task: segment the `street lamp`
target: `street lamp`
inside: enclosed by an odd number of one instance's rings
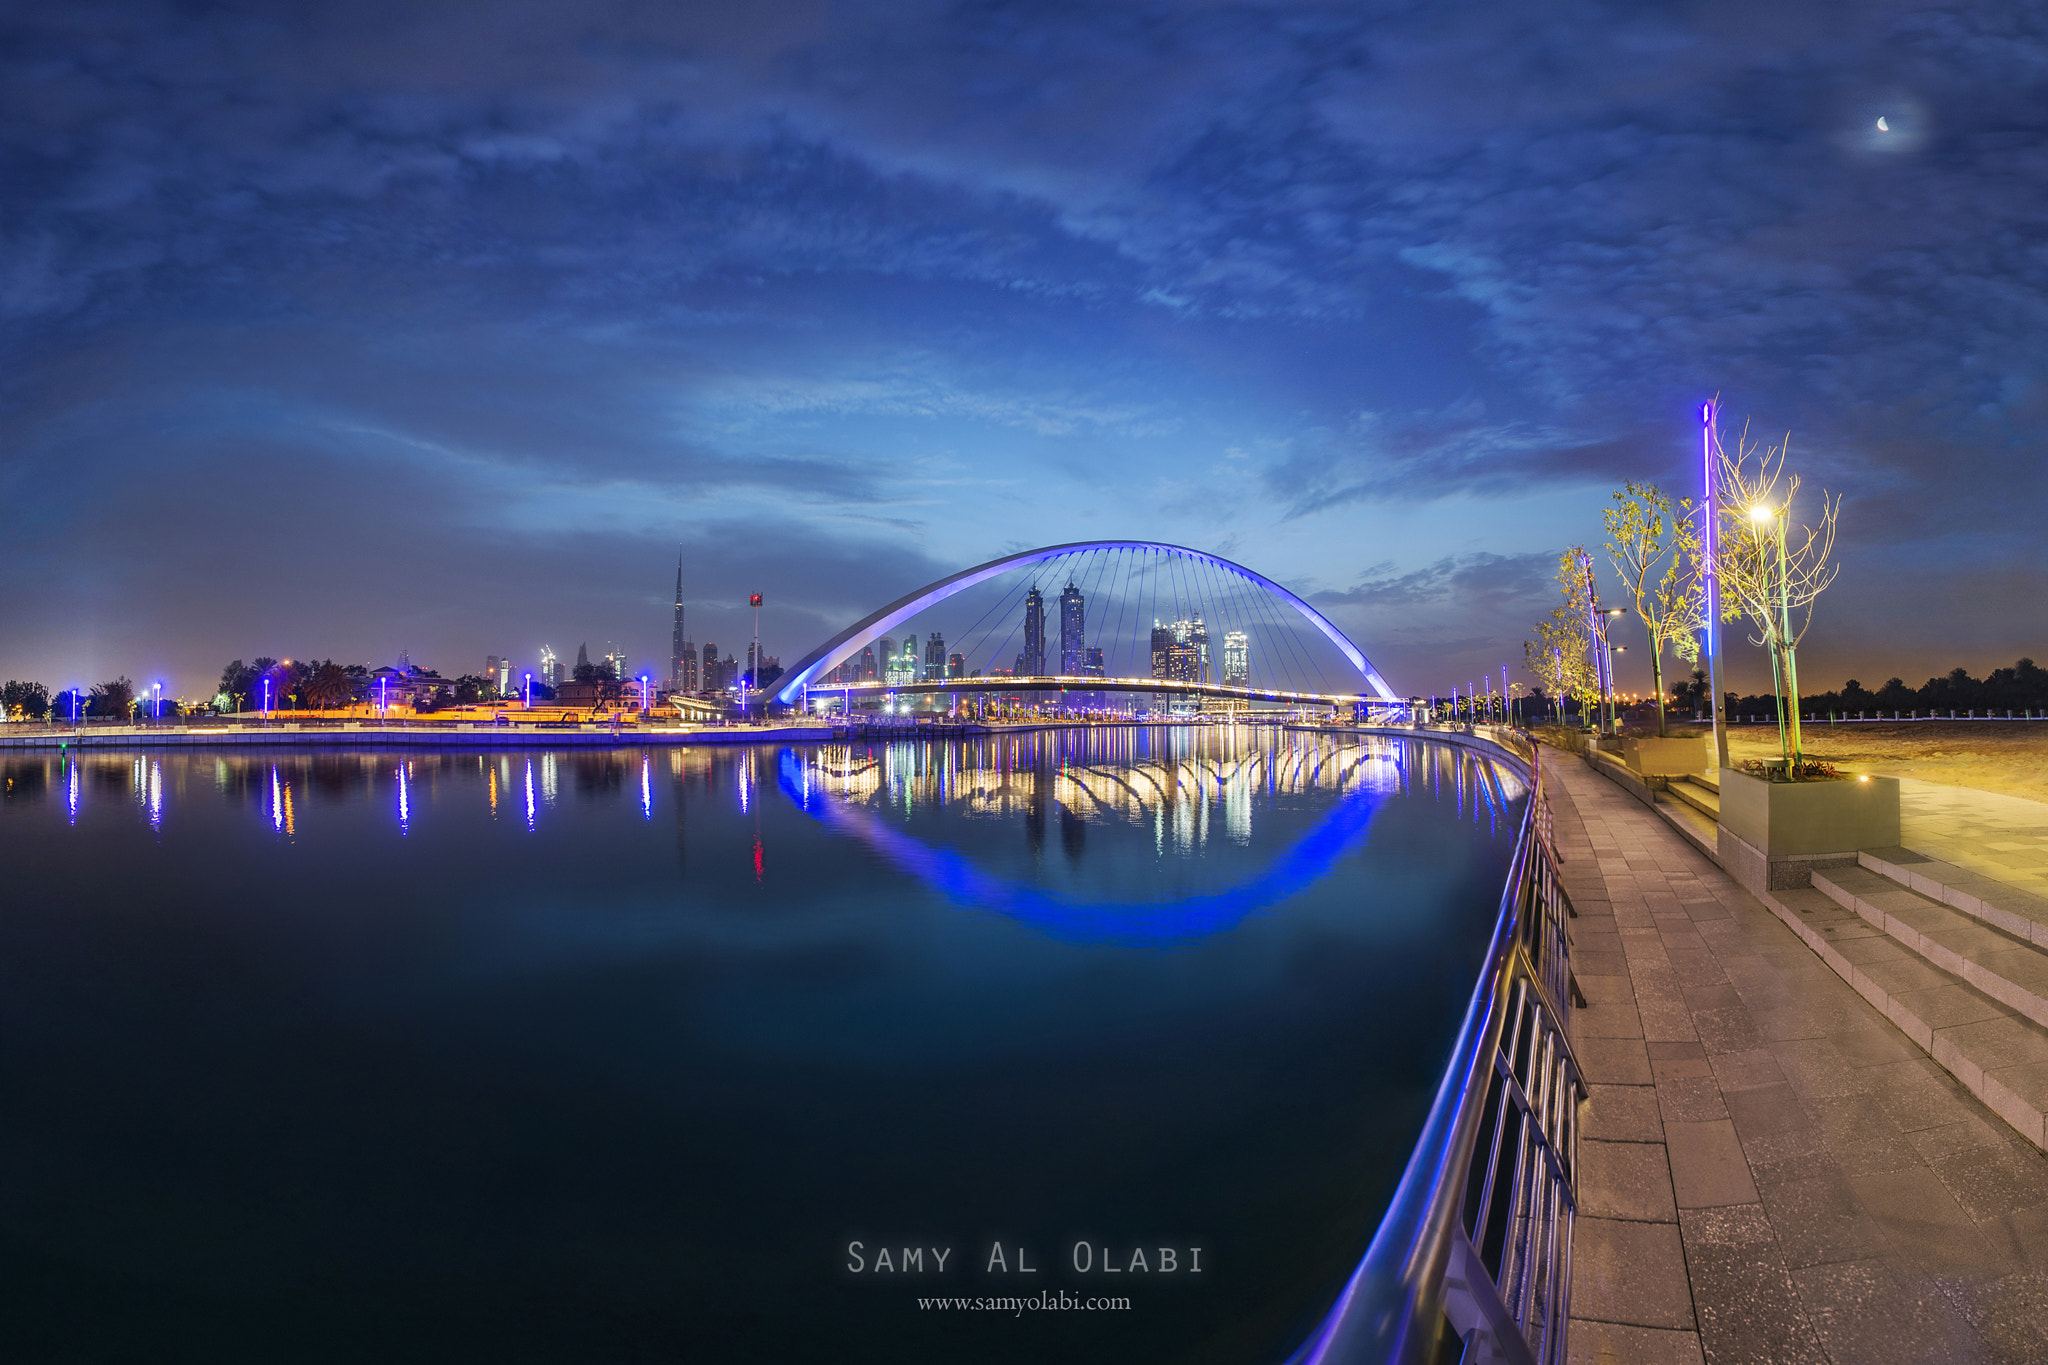
[[[161,717],[161,697],[162,683],[159,681],[153,684],[153,720],[160,723]]]
[[[266,676],[263,680],[263,692],[261,708],[261,713],[267,718],[270,708],[270,699],[271,679]]]
[[[530,671],[526,671],[524,675],[523,694],[523,706],[528,710],[531,706],[531,697],[532,675]]]
[[[1609,629],[1614,621],[1626,614],[1628,609],[1624,607],[1605,608],[1599,615],[1600,644],[1606,649],[1605,665],[1601,682],[1606,711],[1605,732],[1611,735],[1614,731],[1613,716],[1613,653],[1626,652],[1625,647],[1614,647],[1609,644]]]
[[[642,695],[642,709],[643,713],[648,712],[648,675],[642,674],[640,680]]]

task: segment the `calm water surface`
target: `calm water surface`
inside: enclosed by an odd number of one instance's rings
[[[291,750],[34,756],[0,763],[0,1087],[0,1332],[10,1360],[407,1361],[1279,1361],[1312,1327],[1363,1250],[1417,1130],[1483,952],[1524,791],[1510,773],[1441,746],[1273,730],[1126,730],[955,743],[447,755]],[[1128,1300],[1121,1311],[941,1311],[918,1299],[1040,1295]]]

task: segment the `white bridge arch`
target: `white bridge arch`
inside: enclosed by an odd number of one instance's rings
[[[913,592],[851,625],[807,655],[773,684],[775,700],[786,705],[794,703],[806,688],[856,654],[866,644],[940,602],[1009,571],[1071,554],[1115,550],[1153,551],[1185,556],[1246,580],[1293,609],[1325,636],[1359,673],[1372,697],[1391,704],[1403,700],[1389,687],[1364,654],[1334,623],[1288,589],[1241,565],[1212,554],[1158,542],[1096,541],[1067,543],[1004,556],[956,573]]]

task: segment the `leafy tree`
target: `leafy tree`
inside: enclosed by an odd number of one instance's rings
[[[1699,540],[1689,499],[1673,500],[1652,484],[1629,481],[1611,496],[1617,505],[1604,513],[1609,538],[1605,545],[1644,626],[1648,642],[1658,735],[1667,734],[1664,702],[1663,655],[1668,648],[1689,663],[1698,660],[1697,633],[1703,625],[1704,593]]]
[[[91,689],[91,714],[98,716],[107,716],[124,719],[129,717],[135,703],[135,692],[133,682],[124,675],[112,680],[95,685]]]
[[[51,713],[54,718],[61,721],[71,721],[75,716],[82,717],[90,713],[91,697],[75,688],[60,693],[51,700]]]
[[[1802,765],[1795,649],[1811,623],[1814,601],[1833,582],[1839,567],[1830,563],[1840,502],[1822,493],[1817,523],[1792,532],[1792,505],[1802,482],[1783,468],[1790,440],[1765,448],[1739,435],[1732,455],[1722,444],[1717,428],[1713,435],[1718,461],[1718,483],[1723,492],[1721,542],[1717,565],[1723,620],[1747,619],[1755,629],[1751,641],[1770,650],[1783,758],[1787,777],[1799,777]]]
[[[8,718],[27,720],[40,720],[50,710],[50,699],[44,685],[38,682],[8,681],[0,689],[0,712]]]
[[[1587,557],[1583,547],[1573,546],[1562,553],[1555,576],[1563,601],[1534,626],[1537,639],[1524,642],[1525,665],[1553,697],[1583,702],[1598,694],[1597,676],[1591,660],[1593,641],[1589,619],[1585,569]]]
[[[226,709],[237,711],[246,709],[246,702],[255,689],[256,680],[261,671],[237,659],[225,666],[222,672],[219,691],[220,696],[227,698],[230,704]]]

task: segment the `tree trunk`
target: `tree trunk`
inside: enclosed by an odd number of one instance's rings
[[[1653,690],[1656,701],[1657,733],[1659,738],[1668,737],[1664,693],[1661,666],[1661,648],[1656,648],[1654,639],[1651,662],[1653,677]]]

